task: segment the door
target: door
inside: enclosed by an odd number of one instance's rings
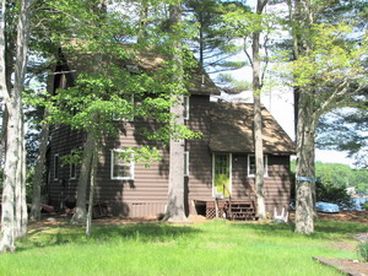
[[[232,155],[229,153],[214,153],[213,156],[213,196],[217,198],[228,198],[231,194],[231,173]]]

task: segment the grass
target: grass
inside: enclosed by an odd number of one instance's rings
[[[86,238],[81,228],[70,226],[47,227],[31,230],[27,238],[18,243],[17,253],[0,255],[0,275],[192,275],[340,275],[334,270],[312,261],[312,256],[319,256],[349,258],[356,258],[356,252],[338,249],[334,244],[338,241],[352,243],[351,234],[367,231],[367,227],[363,224],[325,221],[317,223],[316,233],[308,237],[301,236],[292,232],[291,226],[283,225],[234,223],[221,221],[213,221],[208,223],[186,226],[155,223],[120,225],[122,226],[95,226],[92,238]]]

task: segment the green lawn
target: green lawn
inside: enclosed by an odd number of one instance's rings
[[[351,234],[367,231],[367,226],[363,224],[325,221],[317,223],[317,233],[309,237],[304,237],[293,233],[290,225],[266,225],[213,221],[203,224],[178,226],[156,223],[113,226],[95,226],[93,236],[87,239],[83,234],[83,229],[71,226],[55,227],[47,227],[31,230],[28,238],[18,243],[17,253],[0,256],[0,275],[339,275],[336,271],[318,264],[312,260],[312,256],[323,256],[357,258],[355,252],[337,248],[336,244],[343,242],[352,243]]]

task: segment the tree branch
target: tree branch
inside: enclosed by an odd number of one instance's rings
[[[320,117],[320,115],[324,113],[330,108],[332,107],[330,106],[340,98],[345,96],[350,93],[350,97],[357,94],[363,90],[368,88],[368,86],[366,85],[359,85],[356,89],[352,90],[350,88],[348,84],[348,79],[345,79],[336,89],[323,103],[319,108],[314,111],[313,116],[316,120]]]
[[[251,66],[253,69],[253,62],[251,57],[247,50],[247,41],[246,43],[247,37],[244,38],[243,50],[246,55]]]

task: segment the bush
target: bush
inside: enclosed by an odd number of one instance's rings
[[[366,242],[361,242],[358,246],[358,252],[361,257],[362,257],[365,262],[368,262],[368,241],[364,241]]]
[[[363,209],[367,211],[368,211],[368,201],[363,204]]]
[[[322,201],[327,202],[334,203],[338,205],[343,208],[347,208],[348,209],[352,207],[352,201],[350,196],[346,191],[344,186],[339,187],[335,186],[329,183],[325,183],[317,182],[316,185],[316,193],[317,201]]]

